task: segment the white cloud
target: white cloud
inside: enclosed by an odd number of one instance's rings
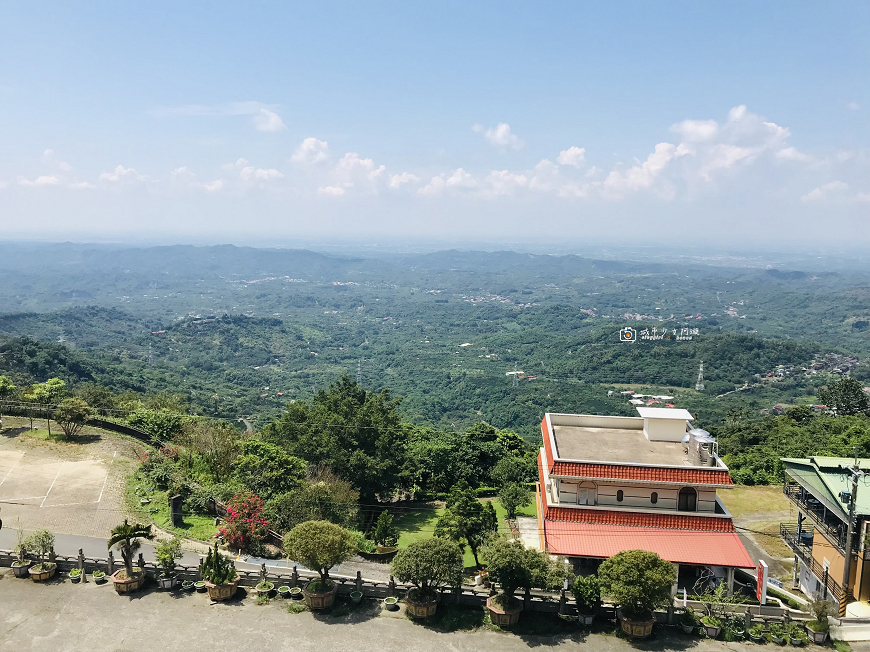
[[[56,176],[45,175],[41,176],[38,176],[35,180],[19,179],[19,185],[24,186],[37,186],[56,185],[60,182]]]
[[[506,169],[500,171],[493,171],[487,176],[486,180],[495,195],[504,195],[511,194],[518,188],[524,187],[528,185],[528,178],[523,174],[512,173]]]
[[[328,142],[319,140],[313,137],[310,137],[303,140],[296,150],[291,158],[291,161],[309,164],[314,164],[322,162],[328,159],[328,153],[329,149]]]
[[[345,194],[345,188],[340,186],[327,186],[325,187],[319,187],[317,191],[319,194],[333,196],[341,196]]]
[[[654,150],[642,164],[630,168],[622,172],[615,170],[610,172],[603,182],[593,182],[600,186],[605,196],[612,198],[619,198],[627,193],[650,188],[671,161],[682,156],[688,155],[691,150],[682,144],[678,146],[670,143],[664,142],[656,145]]]
[[[754,160],[761,151],[757,148],[744,147],[733,145],[720,143],[713,146],[709,151],[707,159],[704,165],[699,169],[699,174],[702,178],[710,180],[712,171],[730,168],[737,163],[741,161],[746,161],[750,162]]]
[[[376,169],[367,174],[367,177],[370,181],[375,182],[382,177],[390,177],[386,170],[386,166],[381,165]]]
[[[477,183],[473,176],[462,168],[458,168],[449,176],[445,173],[432,178],[428,185],[418,190],[418,193],[424,195],[436,195],[448,189],[468,189],[476,187]]]
[[[247,181],[254,179],[254,180],[265,181],[273,180],[283,178],[284,175],[276,169],[268,169],[256,168],[253,166],[246,166],[240,172],[240,178]]]
[[[601,169],[594,165],[583,175],[588,178],[592,178],[598,175],[601,171]]]
[[[851,102],[847,103],[846,108],[852,111],[856,111],[860,108],[858,103],[856,102]]]
[[[118,165],[113,171],[101,173],[99,179],[104,181],[115,182],[123,181],[127,180],[132,181],[141,181],[146,179],[145,175],[140,175],[134,168],[125,168],[121,165]]]
[[[404,184],[409,183],[415,183],[420,181],[420,178],[411,173],[405,172],[398,174],[390,175],[389,188],[398,188]]]
[[[53,149],[46,149],[42,156],[42,162],[56,167],[63,172],[68,172],[72,170],[72,167],[67,163],[58,159]]]
[[[187,166],[183,166],[173,170],[170,174],[174,177],[181,178],[191,178],[196,176]]]
[[[362,159],[357,152],[348,152],[338,161],[337,169],[344,172],[351,173],[359,171],[370,172],[374,170],[374,162],[371,158]]]
[[[561,151],[557,159],[557,163],[561,165],[570,165],[576,167],[582,166],[585,162],[585,148],[580,148],[573,146],[568,149]]]
[[[486,128],[479,124],[473,125],[472,130],[478,133],[483,133],[484,138],[491,144],[497,147],[504,148],[509,148],[517,150],[521,148],[523,143],[516,135],[511,132],[510,126],[506,123],[499,123],[496,127]]]
[[[79,182],[73,182],[67,185],[70,189],[92,189],[96,188],[96,185],[85,181]]]
[[[786,161],[805,162],[809,162],[813,160],[813,157],[800,151],[793,147],[785,147],[776,152],[775,157],[780,160]]]
[[[547,159],[543,159],[535,166],[534,173],[528,183],[529,188],[533,190],[545,192],[553,190],[556,186],[559,174],[559,167]]]
[[[202,186],[206,191],[211,192],[217,192],[221,190],[224,186],[224,179],[218,179],[213,181],[202,184]]]
[[[258,131],[269,132],[276,132],[286,129],[286,126],[278,114],[263,107],[253,119],[254,126]]]
[[[833,193],[847,190],[850,186],[843,182],[835,180],[822,185],[801,197],[801,201],[808,202],[817,201],[822,199]]]
[[[712,120],[685,120],[671,126],[671,131],[679,134],[684,142],[703,142],[711,140],[716,137],[719,131],[719,127],[717,121]]]

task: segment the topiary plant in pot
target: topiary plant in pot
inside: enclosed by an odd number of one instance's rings
[[[579,622],[584,625],[592,625],[596,610],[599,604],[601,591],[600,584],[596,575],[589,575],[587,576],[578,576],[574,581],[571,590],[577,605]]]
[[[829,601],[822,598],[816,598],[810,605],[810,609],[814,616],[814,620],[807,623],[806,628],[808,634],[813,643],[820,644],[824,643],[828,634],[829,628],[828,617],[836,613],[834,605]]]
[[[327,521],[309,521],[301,523],[284,535],[284,550],[287,557],[300,562],[308,568],[318,572],[319,580],[308,583],[302,590],[309,609],[324,609],[333,607],[337,585],[329,579],[329,569],[346,561],[356,554],[357,542],[352,533],[341,527]]]
[[[17,540],[13,552],[15,559],[12,563],[13,572],[15,577],[20,578],[25,578],[29,577],[29,569],[33,562],[27,558],[27,548],[26,543],[27,539],[24,534],[20,526],[20,519],[16,532]]]
[[[205,587],[212,601],[223,601],[232,598],[235,594],[238,586],[239,576],[232,561],[219,552],[217,541],[212,549],[210,549],[205,559],[200,562],[199,572],[205,583]]]
[[[438,589],[443,586],[456,587],[461,585],[463,569],[463,556],[459,545],[446,539],[432,538],[415,541],[398,552],[391,565],[391,572],[399,581],[412,584],[415,588],[409,591],[406,599],[407,611],[412,617],[423,618],[433,615],[437,609]]]
[[[671,587],[676,580],[677,572],[675,565],[652,552],[641,550],[627,550],[619,553],[604,561],[599,568],[598,577],[604,593],[620,606],[621,611],[620,624],[623,632],[633,637],[642,638],[650,635],[654,624],[654,608],[668,605],[671,600]]]
[[[27,549],[34,550],[38,556],[40,561],[36,564],[30,567],[28,571],[31,578],[35,581],[44,581],[49,579],[55,574],[57,567],[56,563],[48,561],[49,555],[53,549],[55,541],[55,536],[49,531],[44,529],[35,531],[25,540],[24,544]]]
[[[156,548],[156,560],[161,569],[159,581],[161,588],[166,589],[171,589],[175,587],[177,583],[177,579],[175,571],[176,565],[176,561],[182,558],[183,554],[180,536],[176,535],[172,539],[168,539],[159,543]]]

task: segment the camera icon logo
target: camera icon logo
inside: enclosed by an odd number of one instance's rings
[[[619,332],[620,341],[625,342],[635,342],[637,338],[635,329],[631,327],[624,327]]]

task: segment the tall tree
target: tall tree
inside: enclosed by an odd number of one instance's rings
[[[448,539],[468,545],[475,560],[475,564],[479,566],[478,550],[484,545],[487,539],[497,531],[497,517],[492,503],[488,501],[484,503],[478,500],[474,491],[465,480],[461,480],[450,490],[445,511],[436,524],[435,536]]]
[[[66,437],[72,437],[78,434],[81,429],[87,421],[92,416],[93,411],[85,401],[76,397],[68,397],[63,399],[55,411],[55,419],[61,427]]]
[[[281,418],[264,429],[263,434],[265,440],[284,446],[290,454],[314,464],[324,464],[341,477],[347,479],[359,491],[362,502],[372,502],[378,498],[387,499],[402,483],[402,474],[406,452],[406,437],[397,410],[399,400],[393,398],[388,389],[378,393],[367,391],[349,377],[345,376],[325,390],[320,390],[310,404],[299,402],[292,404]]]
[[[135,554],[140,548],[142,539],[153,539],[154,535],[151,531],[151,525],[142,525],[138,523],[130,524],[126,518],[122,524],[117,526],[111,531],[110,537],[107,543],[107,548],[117,547],[121,552],[128,578],[133,578],[133,558]]]
[[[34,403],[43,405],[46,412],[47,426],[49,437],[51,433],[50,430],[51,416],[56,406],[66,396],[66,383],[62,380],[58,378],[51,378],[45,382],[36,384],[31,387],[28,394]]]
[[[3,375],[0,375],[0,401],[5,401],[12,395],[15,389],[15,386],[9,378]],[[0,416],[2,416],[2,409],[5,405],[0,404]]]
[[[818,393],[818,401],[842,415],[852,415],[867,412],[870,408],[870,397],[863,389],[863,384],[853,377],[844,377],[821,388]]]

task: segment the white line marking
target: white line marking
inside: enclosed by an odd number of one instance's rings
[[[11,472],[20,461],[23,457],[23,454],[22,456],[18,458],[9,470],[6,475],[0,483],[0,487],[6,481],[11,473]]]
[[[47,493],[43,499],[42,503],[40,505],[41,508],[51,491],[59,475],[61,470],[64,463],[61,463],[61,465],[54,479],[51,484]]]
[[[0,502],[7,502],[36,499],[44,498],[48,495],[44,496],[23,497],[9,498],[3,498]]]
[[[63,504],[51,504],[47,507],[55,507],[72,506],[92,504],[96,504],[100,501],[88,501],[86,502],[82,502]]]
[[[111,460],[102,486],[101,491],[98,498],[97,503],[100,503],[106,484],[108,479],[112,464],[113,464],[117,451],[115,451]]]

